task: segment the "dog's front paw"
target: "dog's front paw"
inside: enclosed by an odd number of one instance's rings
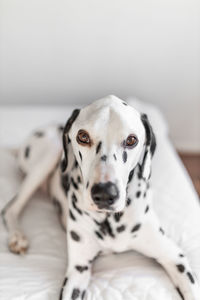
[[[9,237],[8,246],[11,252],[15,253],[16,254],[25,254],[27,252],[29,245],[28,241],[24,234],[19,231],[14,231],[16,232],[11,233]]]
[[[70,299],[79,300],[85,300],[86,298],[85,299],[86,291],[84,290],[82,291],[78,288],[74,288],[69,294],[69,290],[68,292],[66,288],[63,293],[60,297],[59,300],[72,300]]]
[[[85,269],[81,271],[79,271],[76,269],[77,270],[73,272],[69,275],[71,276],[66,276],[63,282],[62,287],[60,293],[59,300],[85,300],[86,294],[86,290],[88,286],[89,282],[89,279],[91,274],[89,269]]]

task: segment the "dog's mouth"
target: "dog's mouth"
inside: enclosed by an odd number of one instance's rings
[[[96,212],[99,213],[111,213],[116,214],[114,213],[119,213],[123,212],[123,209],[119,209],[109,208],[107,209],[97,209]]]
[[[114,208],[111,206],[99,205],[98,207],[97,205],[97,210],[100,211],[114,211]]]
[[[108,212],[115,211],[115,208],[112,206],[106,205],[102,203],[102,204],[99,203],[98,205],[93,202],[92,202],[89,208],[88,206],[89,211],[90,210],[100,212]]]
[[[97,201],[96,204],[96,205],[99,210],[105,209],[106,210],[113,210],[113,202],[112,200],[108,200],[106,204],[105,201],[101,201],[101,198],[98,203]]]
[[[101,204],[99,203],[98,205],[93,203],[92,204],[90,208],[90,210],[95,211],[99,213],[113,213],[111,212],[115,213],[120,212],[124,210],[125,204],[124,205],[120,205],[116,203],[113,205],[111,205],[107,204],[107,205],[103,203]]]

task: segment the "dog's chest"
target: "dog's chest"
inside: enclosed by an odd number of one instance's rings
[[[96,227],[98,233],[99,231],[103,238],[103,240],[98,241],[101,243],[102,247],[105,251],[122,252],[127,250],[130,249],[131,230],[131,226],[127,216],[126,216],[119,213],[109,217],[104,221],[102,225]],[[98,234],[97,237],[98,239]]]
[[[97,215],[90,214],[83,217],[81,224],[76,224],[84,230],[85,226],[90,229],[87,234],[94,236],[98,243],[101,247],[103,252],[123,252],[129,250],[132,246],[133,240],[137,238],[137,226],[135,231],[132,229],[139,224],[140,224],[141,218],[140,216],[136,217],[133,211],[130,207],[123,212],[119,213],[107,214],[99,220]]]

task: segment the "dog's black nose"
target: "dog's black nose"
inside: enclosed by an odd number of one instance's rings
[[[111,205],[117,200],[119,196],[119,192],[117,187],[114,183],[110,182],[106,182],[108,183],[102,183],[94,184],[92,187],[91,192],[91,196],[96,205],[97,203],[98,208],[102,209],[103,208],[107,208]]]

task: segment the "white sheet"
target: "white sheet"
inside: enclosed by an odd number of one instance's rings
[[[1,221],[0,226],[0,300],[57,300],[66,265],[66,246],[65,235],[61,228],[56,214],[53,207],[46,197],[37,192],[29,204],[22,218],[22,225],[30,241],[30,249],[27,255],[22,257],[9,253],[6,243],[6,231]],[[178,158],[167,137],[167,127],[162,117],[158,111],[139,102],[134,100],[135,106],[142,111],[146,111],[150,116],[158,141],[158,145],[153,164],[153,173],[152,180],[154,188],[154,206],[166,231],[185,251],[195,272],[200,280],[200,210],[198,199],[190,180]],[[153,261],[136,253],[130,252],[124,254],[102,257],[95,262],[94,273],[87,294],[87,300],[180,300],[165,272]],[[20,183],[20,177],[15,160],[8,152],[0,149],[0,209],[15,194]],[[34,113],[26,108],[15,111],[15,120],[22,124],[24,120],[28,121],[31,116],[38,116],[38,123],[32,119],[31,126],[41,124],[45,114],[47,123],[55,113],[54,117],[61,119],[69,114],[69,107],[64,110],[58,107],[52,111],[49,107],[48,113],[35,107]],[[19,130],[10,124],[7,129],[7,133],[13,130],[15,134],[15,145]],[[4,146],[12,144],[11,137],[4,137]],[[21,128],[21,139],[27,132],[27,126]],[[8,114],[14,114],[12,109],[6,108]],[[23,120],[25,111],[26,116]]]

